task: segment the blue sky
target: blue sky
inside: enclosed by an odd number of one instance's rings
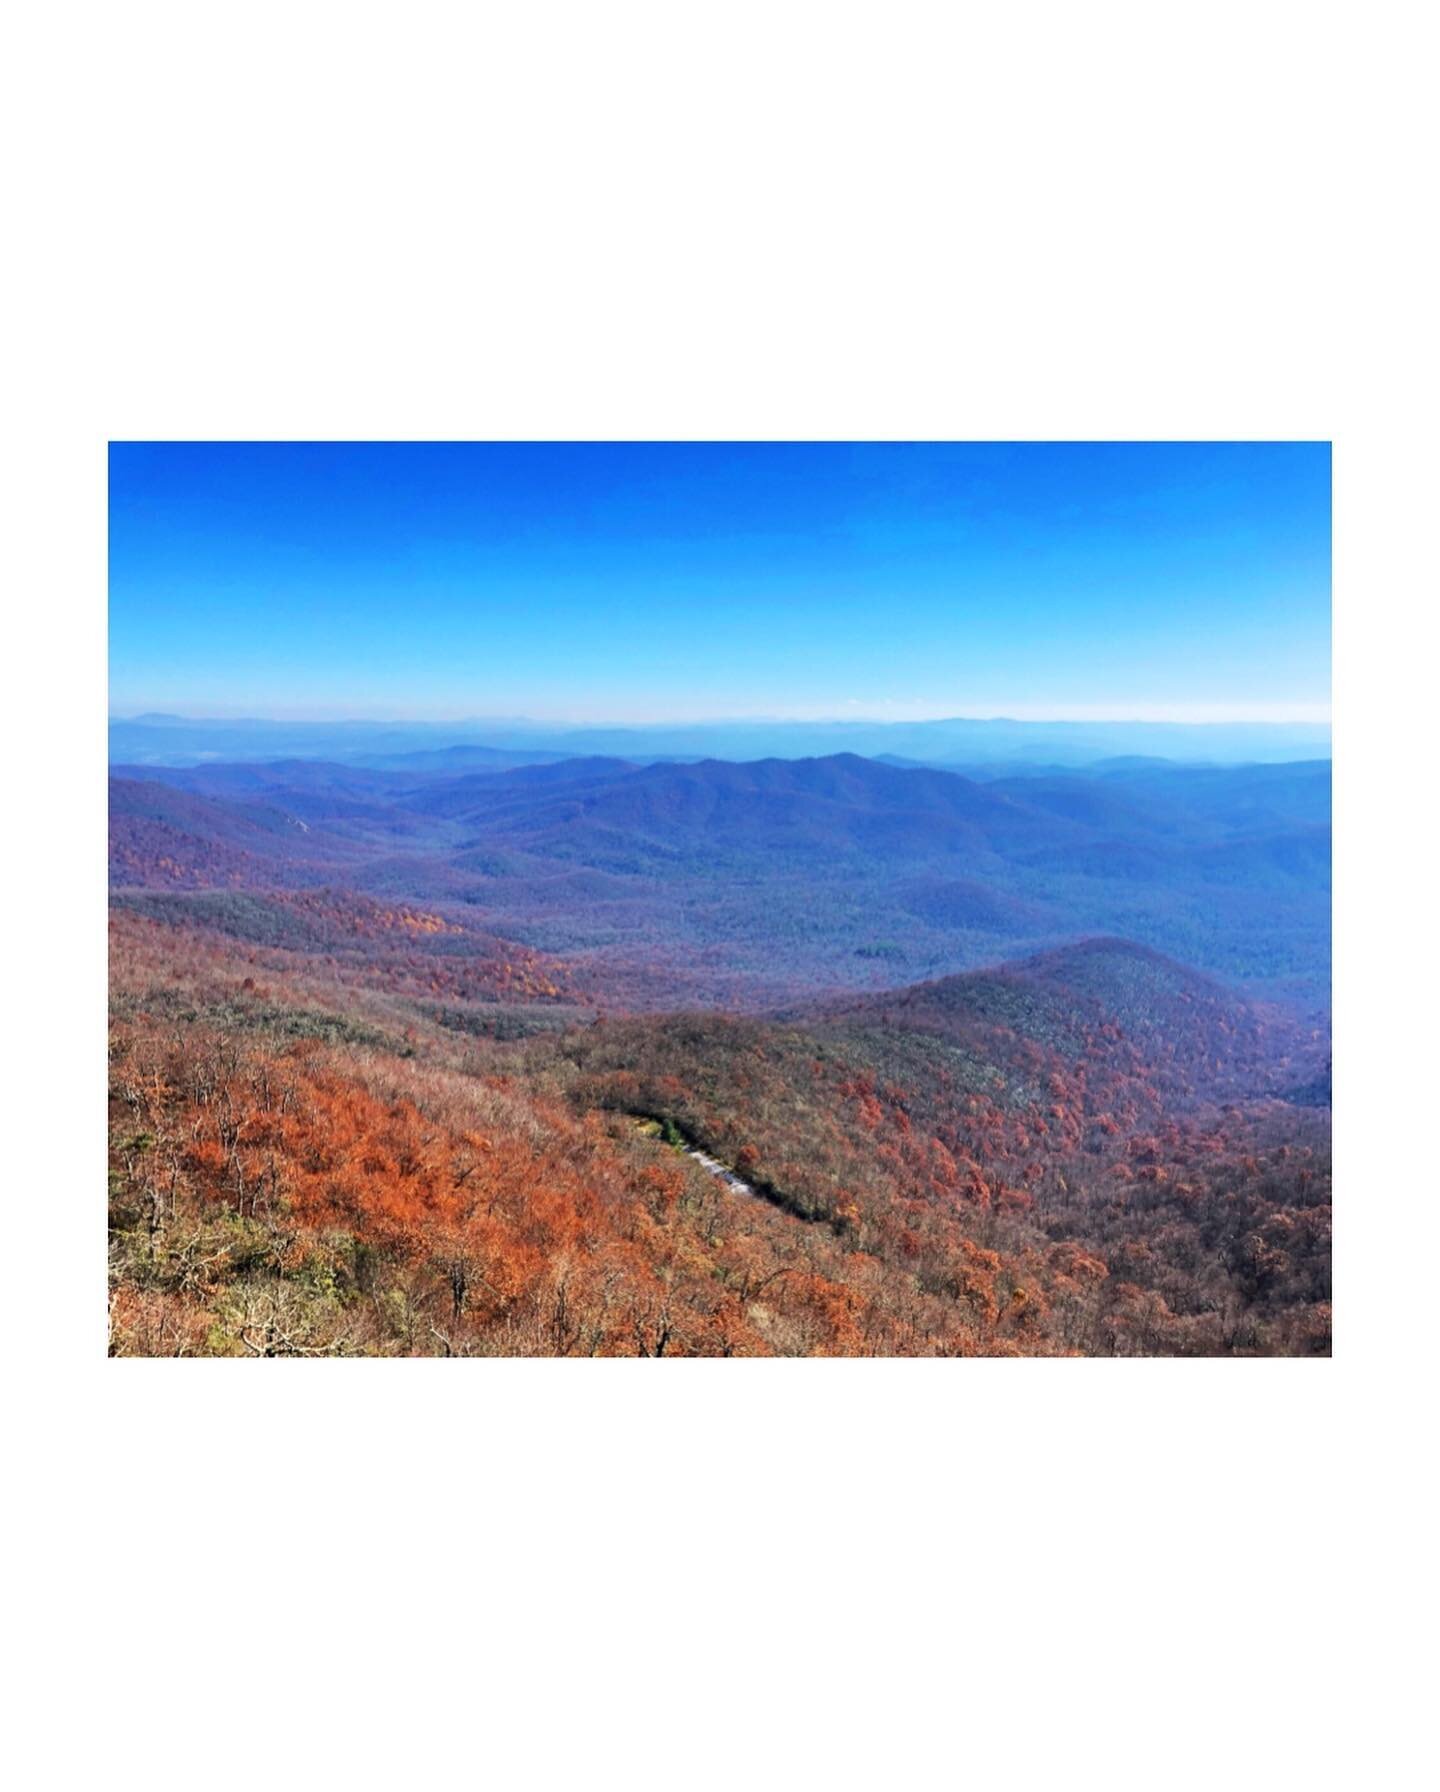
[[[502,716],[619,721],[764,716],[975,716],[1326,720],[1330,702],[1330,452],[1318,444],[280,444],[112,444],[110,459],[110,656],[112,713],[164,710],[191,715],[448,718]]]

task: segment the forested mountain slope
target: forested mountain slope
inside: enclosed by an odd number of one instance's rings
[[[457,775],[312,763],[143,768],[112,783],[111,864],[115,887],[138,892],[341,887],[392,905],[417,905],[569,963],[600,1002],[655,1009],[686,1001],[755,1009],[818,991],[880,989],[949,974],[1096,933],[1130,938],[1220,976],[1325,1006],[1329,973],[1329,763],[1211,769],[1144,764],[988,780],[840,755],[820,759],[642,765],[595,757]]]
[[[193,910],[116,914],[112,947],[112,1348],[138,1354],[819,1354],[1308,1353],[1329,1349],[1328,1112],[1275,1092],[1323,1063],[1323,1043],[1151,953],[1108,941],[970,977],[771,1019],[705,1013],[593,1019],[554,996],[506,987],[449,1004],[419,993],[400,970],[430,918],[364,907],[306,910],[307,950],[196,925]],[[757,1191],[737,1194],[663,1139],[703,1143]],[[469,1018],[484,1009],[546,1018],[509,1040],[479,1036]]]

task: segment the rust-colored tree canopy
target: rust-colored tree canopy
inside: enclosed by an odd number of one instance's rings
[[[1329,1350],[1329,1112],[1293,1094],[1317,1076],[1324,1042],[1311,1030],[1139,949],[1104,943],[873,997],[826,999],[777,1019],[710,1012],[618,1016],[566,1003],[560,971],[447,913],[328,893],[278,895],[293,925],[282,941],[237,938],[233,917],[121,910],[112,918],[111,1147],[111,1339],[116,1354],[266,1356],[418,1355],[733,1356],[826,1355],[1313,1354]],[[462,948],[417,961],[417,940]]]

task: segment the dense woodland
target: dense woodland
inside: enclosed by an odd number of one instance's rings
[[[227,888],[123,891],[112,914],[110,1087],[111,1339],[117,1355],[812,1355],[1317,1354],[1329,1351],[1328,1049],[1324,1027],[1290,1009],[1256,1002],[1133,943],[1099,940],[908,988],[811,998],[772,1013],[621,1013],[601,978],[473,924],[468,906],[388,904],[356,891]],[[699,1165],[684,1146],[701,1145],[749,1182],[740,1194]]]
[[[446,929],[413,944],[453,966],[471,956],[466,934],[493,935],[567,967],[563,986],[610,1009],[661,1011],[682,1005],[751,1010],[834,990],[881,990],[979,968],[1096,934],[1131,939],[1255,992],[1325,1008],[1329,982],[1330,764],[1242,766],[1225,771],[1138,761],[1081,772],[979,778],[840,755],[818,760],[636,764],[602,757],[455,775],[315,763],[118,768],[111,787],[111,880],[120,896],[250,938],[316,950],[318,918],[292,899],[325,890],[390,911],[443,915]]]

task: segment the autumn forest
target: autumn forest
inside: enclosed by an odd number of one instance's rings
[[[1317,1355],[1330,1351],[1328,761],[1202,769],[1156,761],[1067,768],[936,768],[844,755],[794,760],[669,762],[558,756],[473,770],[302,760],[111,765],[110,1316],[112,1352],[140,1356],[952,1356]]]

